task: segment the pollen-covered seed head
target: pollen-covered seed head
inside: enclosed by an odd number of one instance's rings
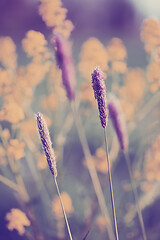
[[[52,147],[52,144],[47,126],[42,114],[38,112],[36,116],[38,129],[42,144],[47,160],[48,164],[52,174],[56,179],[57,176],[57,171],[56,164],[55,155],[54,151]]]
[[[108,112],[106,98],[106,87],[104,81],[104,74],[100,69],[99,67],[96,67],[93,72],[92,75],[92,85],[94,92],[95,99],[97,100],[98,107],[99,111],[99,115],[102,127],[105,128],[107,124],[108,118]]]

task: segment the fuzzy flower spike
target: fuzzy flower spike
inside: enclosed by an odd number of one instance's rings
[[[108,173],[110,190],[112,209],[112,211],[114,223],[114,225],[116,240],[119,240],[117,223],[115,206],[114,199],[113,186],[112,182],[111,169],[110,158],[109,160],[108,149],[107,138],[106,129],[108,118],[108,111],[106,97],[106,89],[104,81],[104,73],[98,68],[100,67],[96,67],[93,72],[92,75],[92,85],[94,92],[95,99],[97,100],[99,112],[99,115],[102,127],[104,128],[104,132],[106,149],[106,157],[108,168]]]
[[[122,151],[127,152],[128,150],[128,137],[126,124],[125,120],[120,104],[118,100],[114,95],[110,93],[108,97],[108,103],[109,117],[110,117],[114,128],[118,138],[120,146],[122,150]]]
[[[72,56],[70,43],[60,34],[58,33],[53,35],[52,41],[53,47],[55,51],[55,55],[58,67],[61,69],[62,73],[62,78],[63,86],[65,87],[69,100],[74,100],[75,96],[75,71]]]
[[[104,81],[104,73],[101,71],[99,67],[96,67],[93,72],[92,75],[92,85],[94,92],[95,99],[97,100],[98,107],[99,111],[99,115],[102,127],[105,128],[107,124],[108,112],[106,100],[106,87]]]
[[[52,147],[52,143],[50,139],[49,131],[48,129],[45,121],[42,114],[38,112],[36,116],[38,129],[40,136],[42,144],[47,160],[48,164],[52,174],[54,177],[55,179],[57,176],[57,171],[56,164],[55,155],[54,151]]]
[[[47,160],[49,167],[54,178],[55,186],[56,184],[57,191],[60,201],[62,208],[63,213],[66,224],[70,238],[70,240],[73,240],[68,221],[64,206],[62,200],[60,192],[57,181],[57,171],[55,157],[54,151],[52,147],[52,144],[50,138],[48,129],[45,121],[42,114],[38,112],[36,116],[38,129],[40,136],[42,144]]]

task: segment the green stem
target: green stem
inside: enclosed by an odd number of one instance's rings
[[[110,161],[108,153],[108,148],[107,139],[106,128],[104,128],[105,143],[106,149],[106,153],[108,168],[109,182],[110,190],[111,198],[112,210],[113,216],[114,226],[115,230],[116,240],[119,240],[118,231],[117,223],[116,214],[114,199],[113,188],[112,179],[111,172]]]
[[[75,122],[78,134],[83,151],[85,158],[88,170],[92,181],[93,185],[98,201],[102,214],[103,215],[106,222],[107,232],[108,230],[109,239],[114,239],[114,235],[110,221],[108,223],[109,217],[108,210],[106,205],[105,200],[102,189],[100,183],[97,173],[90,151],[86,137],[82,123],[82,122],[79,112],[78,114],[78,109],[79,103],[77,103],[76,100],[72,106],[73,113],[75,118]]]
[[[58,195],[61,203],[62,209],[66,224],[70,239],[71,240],[73,240],[69,225],[67,217],[64,206],[62,200],[58,185],[56,178],[54,178],[55,183]]]

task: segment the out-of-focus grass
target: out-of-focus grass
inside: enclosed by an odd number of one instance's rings
[[[85,159],[82,145],[79,139],[71,107],[61,80],[61,72],[56,65],[54,54],[51,44],[41,32],[29,30],[22,41],[22,46],[27,58],[27,64],[22,66],[19,62],[19,54],[16,49],[16,45],[10,37],[0,37],[0,98],[1,102],[0,115],[1,130],[0,135],[0,170],[1,202],[0,206],[3,213],[0,217],[2,222],[2,238],[17,239],[46,239],[65,239],[67,234],[58,201],[55,187],[52,181],[52,177],[48,169],[46,160],[43,154],[37,132],[34,114],[39,111],[43,113],[49,127],[54,149],[57,157],[58,179],[62,192],[63,199],[74,237],[81,240],[90,229],[87,239],[100,239],[107,238],[106,223],[101,213]],[[159,107],[160,95],[159,91],[160,83],[159,52],[160,38],[160,23],[154,19],[145,19],[141,31],[141,39],[143,43],[148,63],[145,68],[128,68],[127,50],[122,40],[118,38],[113,38],[104,45],[99,39],[92,37],[83,42],[79,55],[79,59],[75,66],[77,79],[75,92],[78,112],[81,117],[83,127],[89,148],[104,194],[107,207],[111,217],[111,207],[108,189],[107,171],[102,130],[99,122],[97,108],[91,84],[91,72],[98,64],[105,73],[107,91],[111,91],[118,97],[126,119],[129,138],[129,153],[143,216],[148,239],[158,240],[159,235],[158,228],[160,221],[158,209],[159,197],[159,187],[160,171],[159,164],[160,152],[159,147],[160,143],[159,136],[160,132],[159,123],[160,112]],[[130,186],[129,178],[123,154],[120,150],[114,131],[109,120],[108,126],[109,148],[112,165],[112,171],[120,239],[141,239],[141,232],[134,202]],[[46,25],[50,27],[53,33],[59,32],[71,41],[70,34],[73,29],[73,24],[67,20],[66,9],[62,6],[61,1],[40,1],[39,12]]]

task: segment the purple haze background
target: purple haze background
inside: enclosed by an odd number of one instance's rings
[[[76,1],[72,0],[64,0],[63,4],[68,10],[68,19],[72,20],[75,28],[71,36],[74,43],[74,51],[76,60],[82,44],[88,37],[97,37],[104,43],[113,37],[120,37],[124,42],[128,51],[128,66],[142,66],[145,62],[144,58],[145,54],[139,38],[140,29],[143,19],[143,18],[136,10],[134,6],[131,2],[124,0],[101,0],[97,1],[89,0]],[[42,32],[49,40],[51,33],[51,29],[47,27],[41,18],[38,13],[38,0],[13,0],[0,0],[0,36],[10,36],[16,44],[19,52],[21,52],[21,40],[25,37],[25,33],[30,29]],[[135,51],[132,51],[133,47]]]
[[[100,0],[96,1],[90,0],[83,0],[79,1],[71,0],[63,0],[64,5],[68,10],[68,19],[71,19],[75,27],[75,28],[71,36],[74,43],[74,50],[75,58],[78,59],[78,53],[83,42],[90,37],[97,37],[104,43],[113,37],[119,37],[124,41],[128,54],[128,66],[132,66],[132,67],[145,65],[145,55],[142,44],[140,41],[140,28],[144,17],[138,13],[133,5],[129,1],[121,0]],[[45,23],[42,20],[38,13],[38,1],[28,0],[0,0],[0,36],[10,36],[14,41],[21,56],[22,49],[21,48],[21,40],[24,38],[27,31],[31,29],[42,32],[49,40],[51,33],[51,29],[46,27]],[[3,221],[5,213],[9,211],[7,202],[11,201],[16,207],[17,203],[9,189],[7,191],[4,185],[0,184],[1,193],[5,192],[5,197],[6,201],[4,201],[4,196],[0,202],[1,209],[0,222],[0,226],[1,230],[0,235],[0,240],[10,240],[14,239],[18,240],[23,239],[14,232],[9,232],[5,226],[6,223]],[[153,211],[151,219],[155,218],[154,222],[157,221]],[[155,223],[149,222],[150,228]],[[23,52],[22,57],[19,61],[23,61]]]

